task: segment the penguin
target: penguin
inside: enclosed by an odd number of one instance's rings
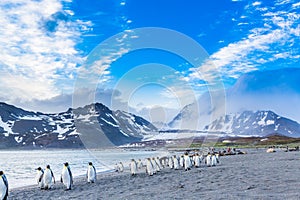
[[[184,154],[184,167],[185,171],[187,171],[191,169],[191,165],[192,165],[190,157],[187,152]]]
[[[152,158],[152,163],[154,167],[154,173],[159,172],[160,172],[160,167],[158,163],[156,161],[155,157]]]
[[[146,161],[146,173],[150,176],[152,176],[154,173],[154,169],[150,158],[147,158]]]
[[[36,180],[38,185],[40,188],[40,189],[44,189],[44,180],[43,182],[44,170],[40,167],[39,167],[35,170],[37,170]]]
[[[122,162],[119,162],[119,172],[123,172],[124,171],[124,167]]]
[[[158,156],[157,158],[156,156],[155,160],[161,170],[163,168],[162,164]]]
[[[195,166],[196,168],[200,167],[201,161],[200,157],[198,153],[196,153],[194,159]]]
[[[114,167],[115,171],[115,172],[119,172],[119,166],[117,162]]]
[[[206,164],[209,168],[211,165],[211,155],[208,151],[208,153],[206,157],[206,161],[205,159],[206,163]]]
[[[174,168],[173,161],[172,157],[169,157],[168,162],[168,164],[169,168],[173,169]]]
[[[215,154],[213,153],[211,157],[211,166],[216,166],[217,162],[217,159]]]
[[[52,185],[52,179],[55,185],[55,178],[53,173],[51,169],[50,170],[50,165],[47,165],[45,171],[44,170],[43,181],[43,185],[45,190],[50,189],[51,189]]]
[[[137,172],[137,164],[135,160],[133,159],[131,159],[131,161],[129,165],[132,177],[133,176],[135,176]]]
[[[173,156],[174,169],[177,170],[178,170],[180,166],[179,163],[179,162],[176,155]]]
[[[221,162],[219,160],[219,154],[217,153],[216,155],[217,163]]]
[[[137,163],[138,170],[139,168],[140,170],[143,166],[143,164],[140,158]]]
[[[3,171],[0,171],[0,199],[3,200],[7,200],[8,196],[8,182],[6,177]]]
[[[96,170],[92,163],[93,162],[89,162],[87,172],[87,182],[90,183],[95,183],[96,181],[97,175]]]
[[[70,167],[67,161],[65,164],[64,162],[64,165],[61,176],[61,182],[66,186],[66,190],[70,190],[72,189],[73,179]]]
[[[181,155],[179,161],[181,169],[182,168],[184,168],[184,157],[185,156]]]

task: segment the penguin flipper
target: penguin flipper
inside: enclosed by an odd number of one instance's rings
[[[73,180],[72,173],[69,167],[66,169],[68,169],[69,177],[70,175],[70,180],[71,184],[73,184]]]
[[[43,175],[44,174],[40,175],[39,180],[38,178],[38,183],[40,183],[42,181]]]
[[[50,172],[51,170],[51,175],[54,181],[54,185],[55,183],[55,178],[53,173],[51,169]]]
[[[95,179],[96,181],[97,177],[96,169],[93,165],[93,167],[95,174]]]
[[[4,197],[3,200],[7,200],[8,194],[8,183],[7,179],[5,175],[2,175],[2,178],[6,187],[6,192]]]

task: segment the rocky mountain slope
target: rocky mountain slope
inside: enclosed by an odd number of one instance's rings
[[[156,127],[144,119],[135,115],[122,111],[112,111],[102,104],[98,103],[93,104],[80,108],[70,109],[65,112],[52,114],[46,114],[38,112],[30,112],[4,103],[0,103],[0,148],[13,148],[17,147],[36,148],[46,147],[50,148],[76,148],[85,146],[86,141],[88,145],[89,140],[94,140],[99,135],[95,135],[100,130],[102,135],[100,143],[92,147],[98,147],[102,145],[120,145],[136,141],[139,141],[146,135],[156,131]],[[110,143],[101,143],[102,140],[106,140]],[[89,137],[93,134],[96,137]]]

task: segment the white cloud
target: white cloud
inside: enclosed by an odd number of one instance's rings
[[[253,18],[253,20],[248,22],[253,26],[256,22],[257,27],[249,30],[248,35],[239,41],[233,42],[222,48],[210,56],[211,57],[199,67],[190,69],[192,72],[188,78],[193,79],[213,81],[219,73],[224,77],[237,79],[241,74],[255,70],[262,67],[263,64],[276,61],[278,59],[295,58],[300,52],[291,49],[298,38],[293,37],[299,35],[300,29],[299,22],[300,16],[299,12],[288,12],[283,8],[279,7],[277,11],[268,11],[268,9],[257,9],[261,4],[261,2],[255,2],[251,4],[257,8],[246,6],[245,9],[249,18]],[[247,25],[242,22],[237,22],[237,26],[242,24]]]
[[[257,6],[261,5],[262,2],[256,1],[252,3],[252,6]]]
[[[300,6],[300,2],[296,3],[295,3],[291,6],[295,8]]]
[[[11,1],[5,0],[1,0],[0,5],[0,59],[1,63],[0,67],[3,75],[0,80],[2,86],[0,90],[3,95],[10,102],[20,98],[25,101],[36,99],[42,100],[54,97],[61,93],[65,88],[61,88],[65,80],[72,78],[77,66],[83,62],[83,58],[75,47],[80,39],[81,31],[87,31],[91,23],[78,20],[74,22],[71,17],[72,13],[69,9],[65,12],[61,0],[42,0],[38,1],[20,0]]]

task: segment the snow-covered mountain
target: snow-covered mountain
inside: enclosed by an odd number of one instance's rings
[[[198,122],[198,130],[203,130],[205,126],[225,115],[231,113],[242,113],[248,110],[254,111],[265,110],[271,110],[279,115],[284,116],[290,119],[300,122],[300,69],[296,68],[283,68],[285,69],[252,72],[245,74],[238,79],[234,86],[224,91],[217,91],[204,93],[197,101],[190,105],[183,108],[181,111],[169,124],[173,129],[179,129],[182,121],[193,123]]]
[[[82,147],[86,144],[80,139],[90,140],[94,140],[94,138],[89,138],[93,134],[97,133],[97,130],[101,130],[102,135],[101,140],[106,139],[112,145],[119,145],[135,141],[139,141],[147,134],[157,131],[156,127],[144,119],[135,115],[122,111],[112,111],[102,104],[98,103],[93,104],[80,108],[70,109],[65,112],[53,114],[46,114],[38,112],[30,112],[4,103],[0,103],[0,148],[19,147],[46,147],[69,148]]]
[[[237,135],[249,135],[266,136],[272,134],[279,134],[290,137],[300,137],[300,125],[296,122],[286,118],[279,116],[271,111],[259,111],[255,112],[249,111],[245,111],[237,114],[229,114],[221,117],[205,127],[205,130],[211,132],[222,132]]]

